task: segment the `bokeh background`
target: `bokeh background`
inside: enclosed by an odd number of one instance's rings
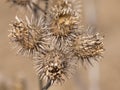
[[[104,42],[106,50],[104,54],[104,58],[98,63],[97,64],[95,63],[93,67],[87,67],[87,69],[83,67],[81,67],[81,69],[76,72],[77,74],[74,79],[69,80],[62,85],[55,85],[50,88],[50,90],[120,90],[120,40],[120,0],[83,0],[84,2],[84,6],[86,22],[88,22],[88,24],[93,24],[97,26],[97,30],[103,35],[105,36]],[[12,87],[14,86],[19,89],[15,89],[17,90],[21,90],[20,88],[23,86],[27,88],[26,90],[39,90],[39,84],[38,79],[35,73],[32,62],[29,58],[21,56],[16,54],[15,50],[11,49],[9,42],[7,35],[8,36],[9,23],[15,19],[16,14],[18,14],[18,9],[13,8],[15,7],[10,8],[10,5],[3,0],[0,0],[0,90],[2,90],[4,86],[5,85],[9,87],[9,89],[3,89],[6,90],[13,90]],[[23,83],[23,85],[20,84]]]

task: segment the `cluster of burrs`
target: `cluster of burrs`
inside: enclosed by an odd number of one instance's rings
[[[103,45],[103,40],[102,42],[103,37],[100,36],[99,33],[89,33],[90,29],[85,29],[84,25],[81,23],[82,19],[82,12],[81,8],[82,4],[81,4],[80,0],[49,0],[45,0],[47,1],[49,6],[46,6],[47,11],[43,11],[46,13],[40,15],[39,18],[35,19],[35,17],[30,19],[27,16],[25,21],[17,17],[16,18],[17,21],[10,24],[11,26],[10,33],[9,35],[10,41],[14,42],[19,48],[18,47],[18,52],[24,55],[29,55],[33,57],[33,61],[35,62],[35,67],[39,77],[42,80],[46,80],[49,84],[58,83],[65,81],[65,78],[70,76],[75,71],[78,66],[78,62],[83,62],[81,63],[87,62],[91,64],[92,60],[99,60],[100,56],[101,57],[104,50]],[[15,1],[12,3],[16,3],[18,5],[24,6],[31,5],[32,0],[8,0],[11,1]],[[38,4],[32,3],[33,4],[37,5]],[[38,9],[41,8],[37,6]],[[34,13],[33,16],[35,16]]]

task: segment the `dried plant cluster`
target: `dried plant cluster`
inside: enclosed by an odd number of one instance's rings
[[[75,64],[81,61],[82,63],[86,61],[91,64],[92,60],[98,60],[100,56],[101,57],[104,50],[103,45],[103,40],[102,42],[103,37],[100,36],[99,33],[91,34],[86,30],[85,29],[83,24],[81,24],[82,18],[82,11],[81,7],[82,5],[80,0],[56,0],[58,1],[52,0],[45,0],[46,5],[43,11],[40,6],[39,7],[39,2],[40,4],[41,0],[37,0],[36,3],[31,0],[9,0],[7,1],[11,2],[16,5],[23,7],[29,6],[33,12],[32,13],[33,17],[30,21],[27,16],[25,21],[17,17],[16,18],[17,21],[12,23],[9,36],[10,40],[11,41],[15,43],[20,47],[18,51],[23,54],[26,55],[32,55],[36,70],[40,79],[48,81],[50,81],[50,84],[53,84],[55,82],[60,83],[65,80],[65,77],[67,77],[75,71],[78,66]],[[42,10],[43,12],[44,13],[38,12]],[[39,18],[35,16],[39,15]]]

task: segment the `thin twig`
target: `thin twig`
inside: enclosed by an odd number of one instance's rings
[[[32,3],[34,7],[33,9],[35,10],[39,10],[43,12],[44,13],[46,12],[36,4],[33,2]]]
[[[39,15],[39,11],[43,12],[45,15],[46,12],[40,7],[38,7],[40,6],[35,3],[33,2],[32,1],[30,5],[29,3],[29,6],[33,13],[35,18],[38,19]]]
[[[48,80],[47,84],[41,89],[44,90],[48,90],[48,89],[51,85],[51,80]]]
[[[43,86],[43,81],[41,80],[39,80],[39,90],[42,90]]]
[[[47,14],[48,6],[48,1],[50,0],[45,0],[45,11],[46,13],[44,14]]]
[[[47,13],[48,7],[48,1],[50,0],[45,0],[45,22],[46,20]]]

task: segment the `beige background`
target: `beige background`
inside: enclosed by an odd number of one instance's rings
[[[104,58],[103,60],[99,62],[100,66],[100,79],[99,83],[100,87],[100,90],[120,90],[120,0],[96,0],[97,12],[98,27],[100,32],[104,35],[105,35],[105,41],[104,39],[105,46],[106,52],[105,50]],[[29,90],[38,90],[38,82],[37,77],[33,68],[32,61],[25,57],[19,56],[21,55],[16,55],[15,50],[12,50],[10,47],[7,35],[8,35],[9,24],[13,19],[14,21],[15,14],[16,16],[17,9],[11,8],[9,6],[4,0],[0,0],[0,77],[4,78],[8,78],[8,80],[14,80],[15,78],[18,74],[21,75],[25,76],[28,82],[28,84]],[[86,70],[83,68],[81,68],[80,72],[81,77],[81,81],[85,83],[81,84],[81,89],[82,90],[89,90],[88,87],[88,79],[86,79],[88,75],[87,74],[88,70]],[[59,86],[54,86],[49,90],[76,90],[74,85],[70,85],[72,84],[67,82],[62,86],[58,85]],[[84,86],[85,88],[86,89],[82,89]]]

